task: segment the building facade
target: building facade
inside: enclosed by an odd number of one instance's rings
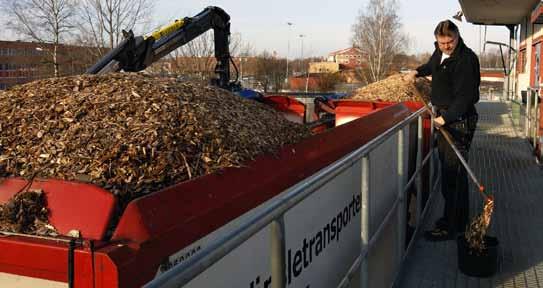
[[[51,44],[45,44],[33,42],[13,41],[0,41],[0,89],[6,89],[12,86],[29,82],[38,79],[46,78],[54,76],[54,69],[51,52],[55,47]],[[57,52],[59,65],[58,66],[60,76],[79,74],[83,73],[91,65],[96,62],[99,57],[99,53],[94,48],[68,45],[60,45]]]
[[[339,72],[340,68],[339,64],[335,62],[313,62],[309,63],[309,73],[334,73]]]
[[[541,96],[543,83],[543,46],[543,6],[541,1],[533,0],[500,1],[500,3],[490,4],[485,0],[459,1],[464,15],[467,21],[479,25],[498,25],[507,27],[510,33],[509,43],[504,45],[512,48],[508,54],[510,66],[506,68],[505,87],[502,99],[509,100],[516,100],[511,103],[512,110],[526,102],[536,101],[536,97],[532,100],[526,100],[530,90],[538,91]],[[533,124],[526,124],[524,128],[528,131],[528,127],[534,127],[533,144],[537,155],[542,156],[541,144],[543,140],[543,117],[538,117],[539,113],[535,112],[535,117],[526,117],[527,123],[533,121]],[[539,104],[538,109],[530,109],[542,111],[543,105]]]
[[[355,47],[352,47],[332,52],[328,55],[327,60],[328,62],[332,62],[336,63],[341,66],[345,69],[353,69],[363,67],[364,61],[363,53],[360,49]]]

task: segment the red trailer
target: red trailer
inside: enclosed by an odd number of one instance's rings
[[[269,200],[370,141],[413,113],[405,104],[339,102],[336,111],[336,123],[359,116],[364,117],[311,137],[297,144],[284,147],[277,156],[263,155],[243,168],[228,168],[221,172],[193,179],[131,201],[123,211],[117,211],[116,200],[112,194],[99,187],[89,184],[48,179],[36,179],[30,182],[17,178],[4,179],[0,183],[0,202],[4,202],[12,196],[26,187],[42,190],[45,194],[50,212],[50,221],[63,235],[74,229],[80,231],[81,238],[60,237],[53,238],[3,233],[0,239],[0,287],[139,287],[176,264],[187,259],[201,248],[194,243]],[[284,99],[276,102],[284,104],[284,110],[295,110],[300,116],[299,103]]]

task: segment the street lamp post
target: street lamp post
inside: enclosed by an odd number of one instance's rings
[[[301,67],[300,71],[304,71],[303,70],[303,53],[304,43],[303,38],[307,35],[301,34],[299,36],[301,40],[301,63],[302,67],[301,65],[300,69]]]
[[[243,56],[240,55],[239,60],[240,58],[240,79],[242,83],[243,81]]]
[[[291,22],[287,22],[288,28],[289,29],[287,39],[287,48],[286,65],[286,74],[285,83],[288,83],[289,71],[289,63],[290,45],[290,38],[291,26],[294,24]]]
[[[303,38],[307,36],[303,34],[300,34],[299,36],[301,40],[301,65],[300,70],[303,74],[304,66],[304,53],[303,55],[304,49],[304,43]],[[305,91],[307,94],[308,90],[309,75],[306,70],[307,75],[306,76],[306,80]]]

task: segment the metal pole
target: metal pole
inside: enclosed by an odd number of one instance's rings
[[[502,47],[502,45],[499,45],[500,49],[500,53],[503,67],[504,72],[504,76],[505,75],[508,77],[507,69],[505,63]]]
[[[300,34],[299,36],[301,40],[301,53],[300,66],[301,64],[300,69],[300,71],[303,72],[303,64],[304,66],[303,59],[304,59],[303,52],[304,49],[303,45],[304,47],[303,43],[304,45],[303,39],[305,36],[304,34]]]
[[[405,178],[406,175],[405,170],[404,156],[405,142],[404,129],[400,129],[398,132],[397,159],[397,187],[398,191],[397,198],[398,196],[397,218],[398,252],[399,253],[398,264],[400,264],[403,257],[405,237],[405,213],[404,188],[406,183]]]
[[[526,107],[526,111],[525,116],[526,114],[525,125],[525,136],[528,140],[530,137],[530,132],[531,112],[531,95],[532,91],[531,87],[527,89],[527,95],[526,100],[527,102]]]
[[[534,150],[537,146],[537,135],[539,124],[537,120],[538,120],[538,105],[539,101],[538,96],[538,90],[534,89],[533,91],[534,101],[534,113],[532,129],[533,129],[533,142]]]
[[[479,33],[478,37],[479,35],[478,47],[480,58],[482,54],[482,50],[481,45],[482,41],[483,41],[481,36],[482,34],[482,28],[480,24],[479,27]]]
[[[508,26],[509,30],[509,38],[508,59],[508,66],[509,70],[507,75],[508,79],[507,78],[508,84],[508,91],[507,98],[504,100],[508,101],[512,99],[511,95],[513,83],[514,79],[512,79],[512,75],[516,74],[511,72],[515,71],[515,66],[512,66],[512,53],[511,49],[513,44],[514,34],[514,26]]]
[[[361,251],[364,251],[369,248],[370,234],[370,217],[371,213],[370,208],[370,196],[369,192],[370,184],[370,158],[369,153],[362,158],[362,172],[361,207],[362,211],[361,216],[362,217],[361,221],[362,225],[361,230],[361,236],[362,240],[361,247]],[[369,287],[369,259],[364,257],[361,261],[361,287],[365,288]]]
[[[535,108],[535,117],[534,121],[535,125],[535,136],[534,141],[536,148],[537,148],[540,124],[540,113],[541,113],[540,109],[539,94],[539,90],[538,90],[535,95],[535,101],[536,105]]]
[[[308,90],[309,76],[309,72],[306,72],[306,80],[305,91],[307,94]]]
[[[315,104],[313,100],[313,98],[304,98],[303,100],[305,107],[304,124],[307,124],[312,122],[313,120],[313,112],[315,112]]]
[[[285,249],[284,226],[284,222],[283,215],[281,218],[274,220],[271,224],[271,261],[272,283],[272,288],[284,288],[286,283],[285,270]]]
[[[304,55],[303,57],[304,46],[303,37],[304,37],[306,36],[302,34],[300,35],[301,41],[301,55],[302,65],[302,69],[300,70],[303,70],[303,59]]]
[[[240,58],[240,80],[243,84],[243,56],[238,57]]]
[[[429,183],[430,193],[433,193],[434,183],[435,173],[436,161],[434,151],[434,145],[435,141],[434,136],[435,138],[434,127],[434,122],[433,113],[431,113],[430,118],[430,127],[429,148],[429,153],[431,153],[431,157],[429,167],[430,175],[430,179]]]
[[[337,287],[338,288],[345,288],[360,287],[360,283],[357,282],[358,278],[360,269],[361,255],[359,255],[347,273],[347,274],[340,283]]]
[[[417,175],[416,196],[416,225],[417,227],[421,224],[422,201],[422,187],[423,189],[422,180],[422,171]],[[418,116],[418,126],[417,124],[418,129],[417,148],[417,162],[416,166],[418,170],[422,165],[422,159],[424,158],[422,154],[423,152],[423,122],[422,116]]]
[[[290,42],[291,26],[294,24],[290,22],[287,22],[288,28],[287,45],[287,49],[286,66],[286,74],[285,83],[288,83],[289,71],[289,65],[290,47]]]

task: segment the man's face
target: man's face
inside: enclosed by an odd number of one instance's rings
[[[458,35],[454,36],[455,37],[447,36],[441,36],[439,35],[435,37],[438,43],[438,46],[442,53],[444,53],[450,55],[452,54],[458,43]]]

